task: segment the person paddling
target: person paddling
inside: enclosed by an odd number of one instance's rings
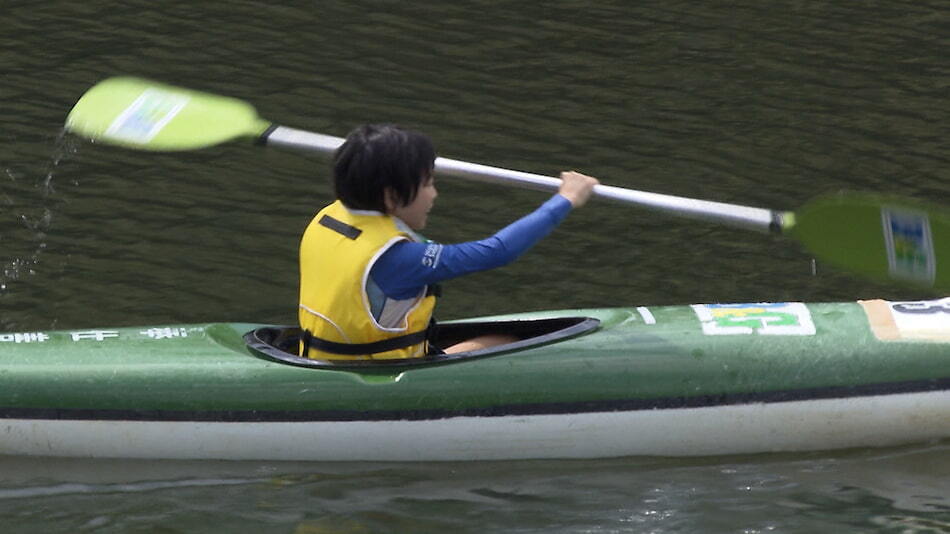
[[[433,173],[436,156],[433,144],[426,135],[397,126],[369,124],[354,129],[335,152],[332,163],[336,200],[318,212],[304,232],[300,247],[300,298],[298,316],[302,334],[300,348],[302,356],[318,359],[382,359],[415,358],[434,353],[474,350],[516,340],[504,334],[482,336],[447,347],[435,347],[430,341],[439,282],[509,264],[555,228],[574,207],[584,206],[599,180],[573,171],[562,172],[560,191],[535,210],[486,239],[455,244],[442,244],[429,241],[415,233],[426,227],[427,217],[437,196]]]

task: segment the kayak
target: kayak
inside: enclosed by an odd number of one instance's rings
[[[469,353],[435,355],[417,360],[308,360],[295,355],[299,331],[293,327],[247,323],[220,323],[0,333],[0,455],[120,458],[345,461],[433,461],[722,455],[903,445],[950,438],[950,298],[926,301],[791,302],[654,306],[533,312],[450,322],[440,325],[434,343],[441,346],[482,333],[505,331],[520,341]]]

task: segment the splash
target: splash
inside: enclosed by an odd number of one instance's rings
[[[46,199],[55,192],[53,185],[53,179],[57,169],[61,163],[78,153],[80,144],[80,140],[71,134],[63,127],[56,138],[53,151],[47,164],[44,178],[41,180],[40,185]]]
[[[40,172],[21,171],[14,167],[6,167],[0,176],[7,179],[0,182],[0,249],[13,257],[0,258],[0,297],[10,291],[13,283],[37,274],[42,255],[48,248],[47,238],[55,216],[54,203],[64,201],[56,196],[55,184],[60,165],[78,152],[79,141],[62,129],[54,139],[49,157]],[[31,175],[36,177],[29,183]]]

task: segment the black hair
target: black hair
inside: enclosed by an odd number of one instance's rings
[[[405,206],[415,199],[419,189],[432,173],[436,156],[432,141],[429,136],[394,125],[384,124],[367,124],[354,129],[334,154],[332,165],[335,191],[337,197],[349,208],[386,212],[385,189],[390,188],[398,200]]]

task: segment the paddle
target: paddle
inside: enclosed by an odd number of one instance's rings
[[[813,199],[796,212],[773,210],[652,193],[599,184],[593,196],[691,218],[716,221],[738,227],[788,235],[804,244],[816,257],[840,267],[878,279],[891,279],[942,290],[950,289],[950,215],[943,209],[907,199],[866,194],[840,194]],[[253,138],[261,145],[275,145],[330,154],[344,141],[340,138],[276,125],[260,118],[253,107],[244,101],[129,77],[115,77],[100,82],[85,93],[70,112],[65,128],[93,140],[142,150],[167,151],[199,149],[239,138]],[[557,191],[561,180],[544,176],[439,157],[436,161],[436,173],[448,176],[546,191]]]

